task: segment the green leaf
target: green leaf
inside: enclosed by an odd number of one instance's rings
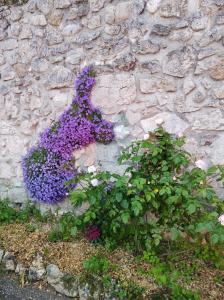
[[[121,193],[116,193],[115,197],[118,202],[122,202],[121,201],[123,198],[123,194]]]
[[[78,230],[76,226],[71,228],[70,232],[72,236],[76,236]]]
[[[217,244],[219,241],[219,235],[217,234],[213,234],[211,237],[211,241],[213,244]]]
[[[188,213],[191,214],[195,213],[196,209],[197,209],[196,205],[192,203],[193,204],[190,204],[187,208]]]
[[[130,218],[130,214],[127,212],[126,212],[122,214],[121,217],[123,223],[126,224],[128,223]]]
[[[125,209],[128,209],[129,205],[127,200],[125,199],[121,202],[121,206]]]
[[[138,216],[140,213],[142,209],[142,206],[140,202],[136,200],[135,199],[132,203],[132,208],[135,215],[136,216]]]
[[[170,232],[171,234],[171,238],[174,242],[175,239],[176,241],[177,239],[180,235],[180,229],[179,231],[176,227],[172,227],[174,228],[171,228]]]

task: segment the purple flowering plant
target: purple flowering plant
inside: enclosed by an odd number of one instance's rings
[[[103,119],[100,110],[94,107],[91,101],[91,92],[95,82],[95,75],[92,65],[84,68],[75,81],[75,85],[76,95],[73,100],[71,105],[65,110],[56,122],[50,128],[46,129],[40,136],[40,140],[37,146],[31,148],[22,160],[22,167],[25,186],[29,195],[34,201],[43,202],[50,204],[54,204],[64,200],[69,190],[75,187],[73,183],[69,185],[65,183],[71,180],[77,175],[77,171],[75,167],[73,156],[73,152],[86,146],[94,142],[98,142],[106,144],[112,141],[114,137],[113,126],[111,123]]]

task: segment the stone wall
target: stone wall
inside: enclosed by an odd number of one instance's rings
[[[85,167],[95,164],[109,170],[117,170],[116,158],[121,148],[128,144],[134,139],[143,138],[147,131],[155,129],[159,124],[163,124],[168,131],[177,134],[187,134],[187,149],[193,153],[196,159],[203,159],[207,163],[224,163],[224,116],[223,112],[224,102],[224,53],[223,49],[224,23],[224,0],[132,0],[128,1],[116,0],[31,0],[21,6],[0,6],[0,185],[0,195],[9,195],[11,199],[18,202],[25,199],[20,168],[21,157],[37,139],[40,132],[56,119],[59,115],[72,100],[74,79],[81,66],[91,63],[95,64],[98,76],[92,99],[94,104],[104,112],[105,118],[115,123],[116,141],[107,146],[95,144],[75,154],[78,164]]]

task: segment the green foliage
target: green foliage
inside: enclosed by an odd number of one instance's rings
[[[76,216],[72,213],[70,212],[65,214],[60,217],[56,226],[49,232],[48,237],[49,241],[52,242],[62,241],[61,240],[67,241],[76,236],[77,234],[77,224],[79,223]]]
[[[10,204],[8,200],[0,200],[0,224],[6,224],[14,222],[21,222],[23,223],[28,222],[32,219],[34,219],[39,222],[43,222],[47,220],[48,216],[46,215],[42,215],[40,211],[32,204],[28,202],[25,207],[21,210],[13,208]]]
[[[128,166],[124,175],[112,174],[108,172],[104,172],[97,174],[81,174],[75,180],[83,185],[83,189],[73,190],[70,194],[71,203],[76,207],[87,201],[89,202],[89,208],[83,215],[78,218],[78,228],[84,228],[89,225],[97,225],[101,231],[101,239],[106,245],[113,246],[124,244],[135,251],[141,252],[145,249],[161,249],[161,243],[166,243],[170,241],[175,241],[183,237],[202,240],[206,231],[207,241],[211,244],[224,243],[224,229],[218,221],[218,215],[224,211],[224,204],[220,202],[214,190],[208,183],[210,176],[219,170],[216,167],[211,168],[207,172],[198,168],[190,168],[190,155],[181,148],[184,143],[184,139],[174,137],[160,128],[151,134],[148,140],[136,141],[123,151],[118,161]],[[94,178],[100,183],[96,186],[91,183]],[[223,173],[219,169],[221,179]]]
[[[84,269],[92,274],[99,276],[102,276],[109,273],[108,272],[110,267],[110,263],[108,259],[106,257],[102,257],[102,255],[95,255],[84,261],[83,265]]]

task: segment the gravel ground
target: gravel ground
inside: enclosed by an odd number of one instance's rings
[[[36,288],[30,287],[21,288],[15,281],[8,279],[0,279],[0,300],[65,300],[69,299],[68,297],[57,295],[56,293],[50,292],[42,291]]]

